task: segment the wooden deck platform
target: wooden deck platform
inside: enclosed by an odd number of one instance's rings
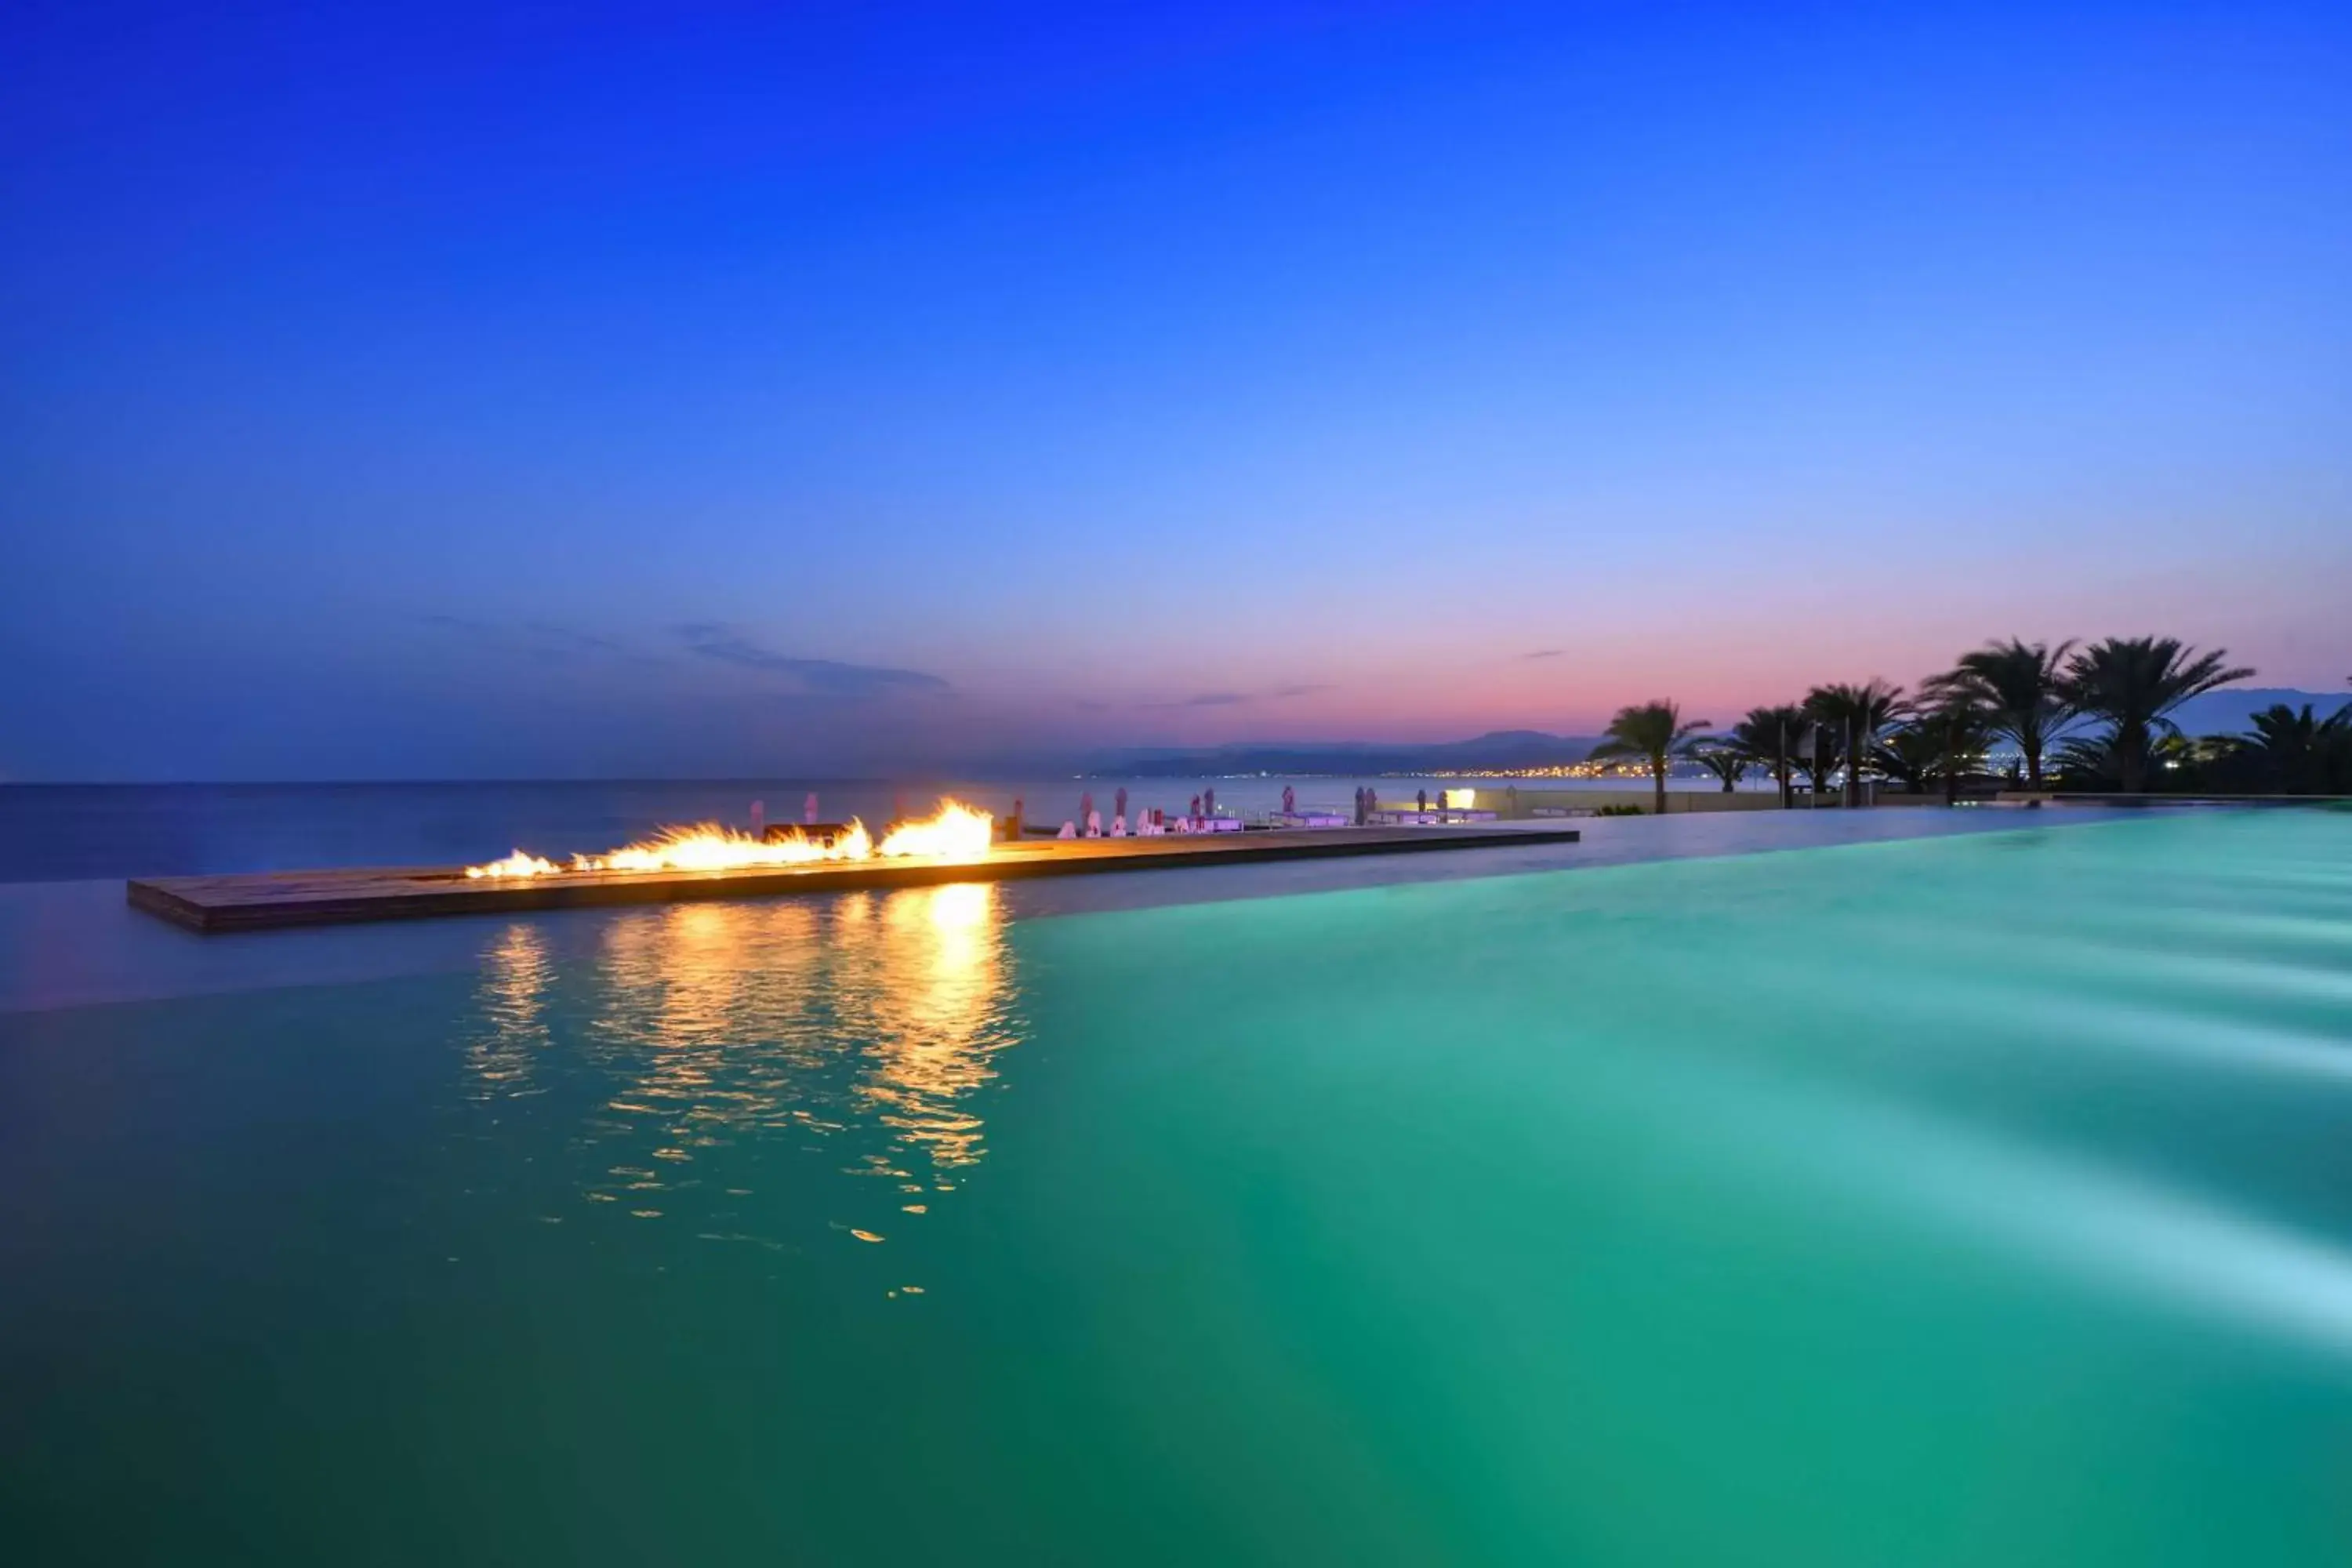
[[[701,872],[573,873],[517,880],[468,879],[454,868],[357,869],[139,879],[125,884],[131,905],[194,931],[206,933],[452,915],[491,914],[782,894],[805,894],[1097,873],[1578,842],[1576,829],[1453,827],[1290,829],[1215,835],[1038,841],[998,845],[981,861],[951,862],[909,858]]]

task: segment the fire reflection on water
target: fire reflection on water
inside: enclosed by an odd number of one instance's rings
[[[967,884],[933,889],[919,903],[897,894],[881,901],[877,925],[870,905],[853,913],[882,969],[913,975],[914,983],[872,984],[860,991],[871,1008],[866,1026],[871,1065],[856,1090],[880,1121],[943,1173],[978,1163],[982,1154],[981,1117],[971,1109],[971,1097],[994,1073],[985,1033],[998,1010],[1002,967],[992,884]]]
[[[832,1169],[896,1185],[887,1206],[876,1191],[856,1210],[868,1232],[887,1215],[926,1213],[930,1194],[948,1191],[985,1155],[982,1092],[997,1078],[996,1055],[1018,1040],[1013,977],[995,887],[966,884],[809,901],[690,903],[612,918],[592,963],[573,967],[560,1003],[551,995],[559,973],[541,929],[526,921],[507,928],[487,951],[478,1002],[486,1027],[470,1055],[472,1095],[499,1100],[557,1085],[568,1124],[569,1164],[586,1197],[649,1219],[688,1209],[715,1226],[715,1238],[741,1239],[758,1193],[793,1163],[821,1156]]]
[[[487,1026],[469,1047],[470,1097],[483,1101],[537,1092],[530,1085],[533,1066],[550,1037],[543,1011],[552,965],[545,935],[537,926],[520,922],[505,929],[488,952],[479,1002]]]

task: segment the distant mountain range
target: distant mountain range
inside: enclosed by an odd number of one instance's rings
[[[1496,731],[1465,741],[1435,743],[1333,742],[1262,742],[1184,750],[1138,750],[1100,753],[1088,760],[1086,772],[1146,777],[1225,776],[1257,773],[1339,775],[1461,772],[1541,767],[1581,761],[1597,742],[1597,736],[1562,736],[1530,731]]]
[[[2317,717],[2325,719],[2352,700],[2352,686],[2332,692],[2316,692],[2293,689],[2225,688],[2183,703],[2170,717],[2184,733],[2193,736],[2242,732],[2250,728],[2251,715],[2280,703],[2298,710],[2308,703]]]
[[[1097,753],[1085,759],[1081,771],[1094,774],[1143,777],[1209,777],[1255,774],[1342,776],[1514,770],[1559,765],[1583,760],[1601,738],[1518,730],[1496,731],[1467,740],[1433,743],[1398,743],[1358,741],[1256,742],[1193,749],[1136,749]],[[2352,691],[2321,692],[2275,688],[2230,688],[2190,700],[2172,715],[2183,731],[2193,736],[2241,732],[2249,728],[2252,714],[2282,703],[2298,709],[2308,703],[2323,718],[2352,700]]]

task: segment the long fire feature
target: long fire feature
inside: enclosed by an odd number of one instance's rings
[[[568,863],[560,863],[517,849],[505,858],[463,868],[467,879],[529,879],[573,873],[713,871],[911,857],[959,861],[977,860],[988,854],[993,837],[992,818],[986,813],[950,798],[930,816],[898,824],[877,845],[861,822],[853,819],[840,831],[822,838],[794,829],[779,837],[761,838],[715,824],[667,827],[651,837],[597,856],[575,854]]]

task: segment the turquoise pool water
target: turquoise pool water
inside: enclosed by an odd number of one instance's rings
[[[0,1016],[0,1537],[20,1562],[1251,1562],[1845,1564],[2335,1563],[2352,1542],[2352,816],[2203,814],[1016,921],[990,889],[634,911],[580,925],[483,923],[464,970]]]

